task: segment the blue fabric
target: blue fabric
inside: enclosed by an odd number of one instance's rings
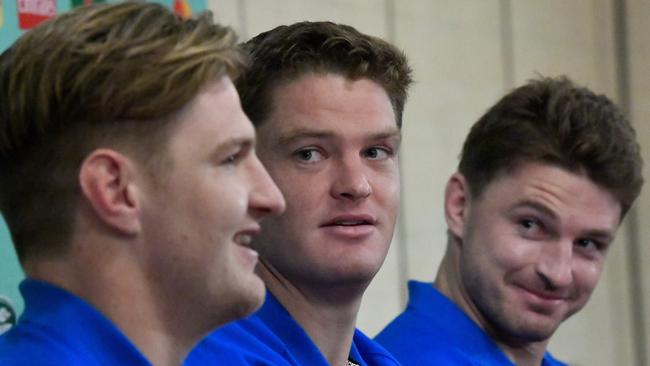
[[[406,310],[390,323],[375,339],[396,357],[403,365],[475,365],[488,366],[492,365],[515,366],[488,335],[454,303],[439,291],[430,283],[409,281],[409,302]],[[560,366],[565,364],[556,360],[547,352],[542,362],[542,366]]]
[[[20,284],[20,290],[25,303],[25,309],[16,326],[0,337],[0,365],[7,366],[59,366],[140,365],[151,365],[146,359],[110,321],[82,299],[62,289],[43,282],[27,279]]]
[[[185,362],[185,366],[218,365],[252,365],[259,366],[263,365],[284,366],[329,366],[326,360],[317,347],[311,340],[307,334],[270,292],[267,292],[266,300],[261,309],[250,317],[231,323],[215,331],[202,341],[191,353]],[[380,346],[356,329],[350,353],[350,358],[363,366],[393,366],[400,364]]]

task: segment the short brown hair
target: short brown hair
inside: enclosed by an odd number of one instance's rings
[[[624,215],[638,196],[643,185],[642,168],[643,164],[634,129],[618,107],[604,95],[598,95],[586,88],[577,86],[566,77],[533,80],[509,93],[483,115],[472,128],[463,146],[459,170],[467,179],[472,196],[478,197],[497,175],[511,170],[523,163],[533,161],[551,164],[579,174],[584,174],[591,180],[614,195],[620,203]]]
[[[77,175],[84,157],[99,146],[123,148],[147,164],[160,154],[172,116],[197,95],[203,86],[221,75],[237,76],[246,59],[236,46],[236,37],[231,29],[214,24],[210,12],[195,19],[183,20],[158,3],[126,2],[111,5],[103,4],[81,7],[53,18],[25,34],[0,56],[0,206],[11,232],[18,255],[22,262],[27,256],[60,253],[71,236],[73,215],[80,192]]]
[[[350,26],[326,22],[301,22],[286,26],[281,26],[260,34],[242,45],[252,58],[252,66],[237,80],[236,85],[241,97],[243,109],[255,125],[259,125],[268,117],[273,107],[272,93],[274,88],[283,83],[294,80],[308,73],[337,73],[351,80],[366,78],[378,83],[387,93],[395,112],[397,125],[401,128],[403,107],[406,101],[408,88],[412,81],[410,68],[405,55],[394,46],[378,38],[363,34]]]

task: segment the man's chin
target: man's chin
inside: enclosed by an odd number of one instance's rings
[[[230,316],[228,321],[239,319],[249,316],[260,308],[264,302],[266,294],[266,289],[262,280],[255,274],[250,274],[251,278],[247,280],[247,284],[240,283],[241,288],[237,289],[240,291],[233,292],[238,295],[237,300],[231,303],[230,310]]]
[[[330,271],[329,275],[321,277],[322,281],[321,285],[327,287],[332,292],[348,293],[346,296],[353,296],[357,294],[362,295],[377,273],[379,269],[375,266],[366,267],[360,266],[352,268],[338,269]]]
[[[528,324],[522,324],[508,332],[512,335],[513,341],[517,343],[536,343],[548,341],[558,328],[559,323],[550,321],[544,323],[536,322],[532,322]]]

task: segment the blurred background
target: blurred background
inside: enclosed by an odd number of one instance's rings
[[[400,312],[407,301],[406,280],[411,279],[433,281],[446,244],[446,228],[443,215],[443,193],[447,178],[455,171],[462,142],[471,125],[506,92],[531,78],[564,74],[578,83],[609,96],[624,107],[636,128],[646,161],[650,162],[650,3],[644,0],[281,0],[205,0],[204,6],[212,10],[217,20],[236,29],[242,41],[278,25],[305,20],[329,20],[351,25],[363,32],[384,38],[404,50],[411,60],[416,81],[405,109],[401,158],[402,180],[402,211],[390,253],[382,269],[366,293],[359,318],[359,327],[372,336]],[[629,365],[650,366],[650,245],[650,187],[646,188],[617,234],[617,242],[610,250],[605,271],[597,288],[585,309],[564,323],[551,341],[550,350],[555,356],[574,365]],[[0,294],[9,298],[18,309],[22,306],[15,287],[22,276],[4,226],[0,228]]]

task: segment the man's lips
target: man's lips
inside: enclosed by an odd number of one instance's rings
[[[558,306],[569,298],[567,291],[556,291],[554,292],[542,290],[524,286],[516,286],[523,294],[526,301],[543,312],[549,312],[553,310]]]
[[[542,299],[547,300],[564,300],[569,296],[563,292],[552,292],[534,289],[529,288],[525,287],[521,287],[523,290],[528,292]]]
[[[238,255],[242,263],[247,263],[252,273],[254,268],[258,261],[258,252],[251,247],[252,240],[254,236],[259,234],[261,229],[256,225],[240,231],[235,234],[233,240],[236,246]]]
[[[341,214],[327,220],[320,225],[320,228],[326,233],[342,240],[351,240],[355,241],[369,236],[375,231],[377,223],[376,217],[366,214]]]
[[[258,235],[260,232],[260,226],[256,226],[237,232],[234,237],[234,242],[238,245],[245,247],[250,248],[251,243],[254,236]]]
[[[366,214],[346,214],[342,215],[338,215],[332,218],[327,220],[319,226],[321,227],[340,226],[350,226],[369,225],[374,226],[377,224],[377,220],[372,215]]]

